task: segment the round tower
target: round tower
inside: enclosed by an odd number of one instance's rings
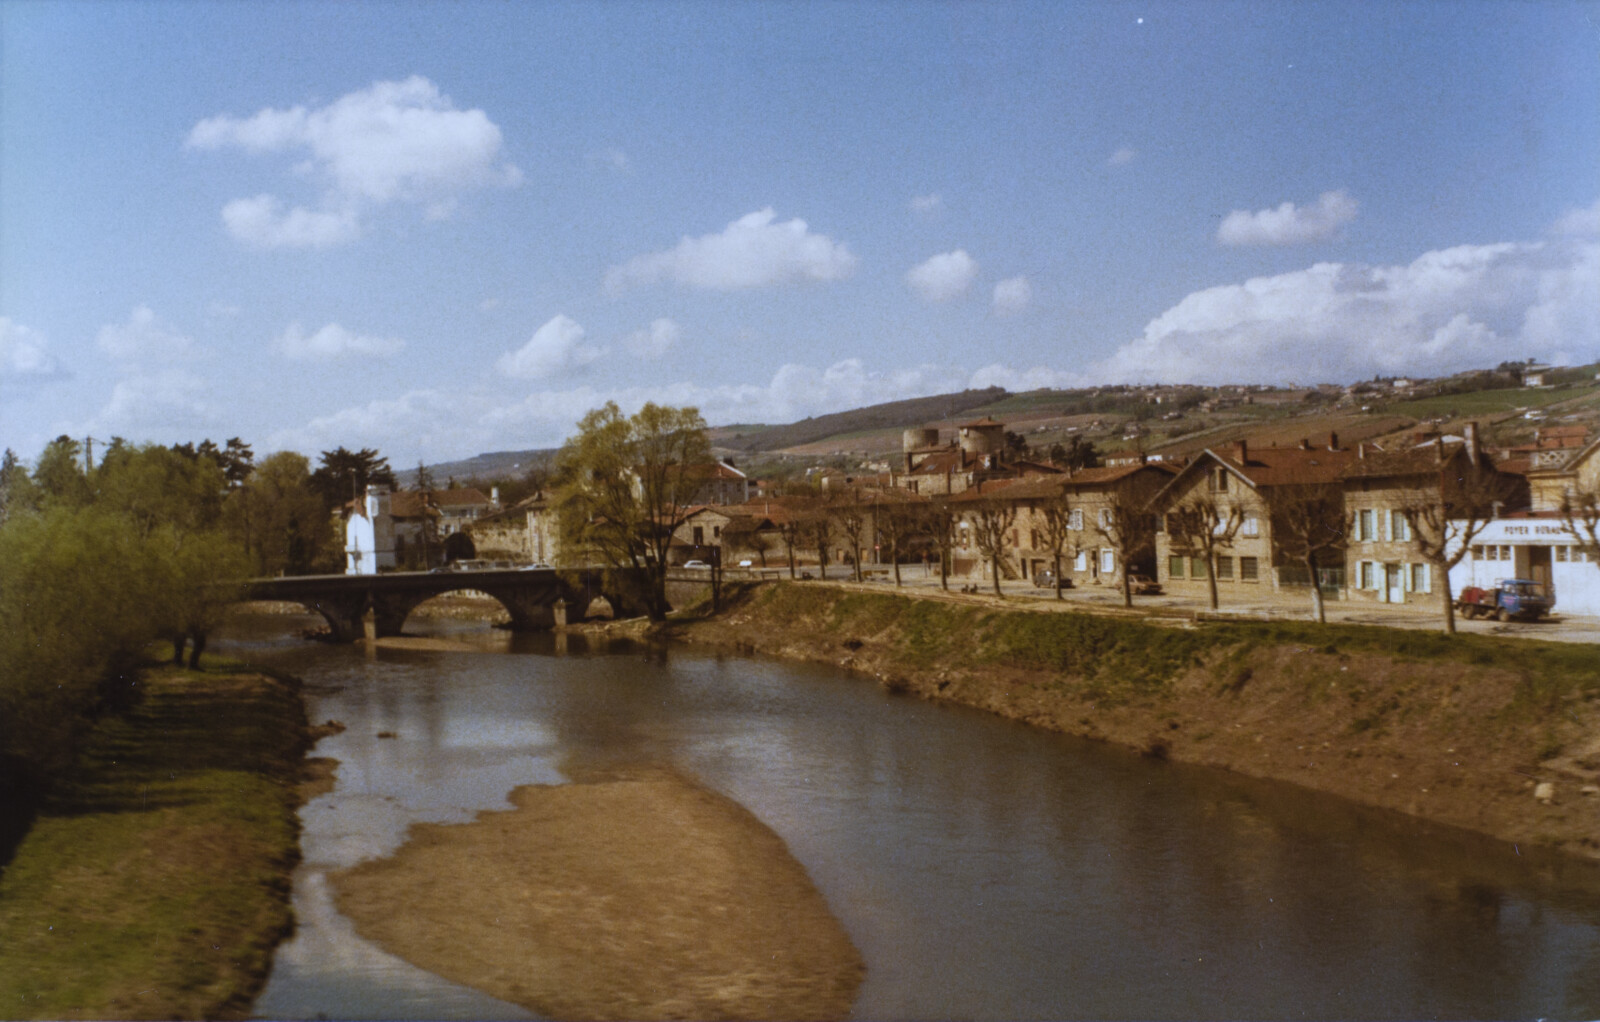
[[[965,424],[959,427],[959,440],[962,451],[969,456],[980,456],[998,454],[1004,450],[1004,424],[991,419],[987,418]]]
[[[912,428],[903,431],[902,442],[902,451],[908,453],[915,450],[938,446],[940,431],[936,428]]]

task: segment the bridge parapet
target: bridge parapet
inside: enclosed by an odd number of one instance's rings
[[[372,575],[291,576],[252,580],[245,588],[242,599],[299,602],[325,618],[335,641],[350,641],[363,636],[363,616],[371,609],[378,636],[399,635],[412,609],[434,596],[461,590],[477,590],[499,601],[509,613],[513,630],[547,630],[555,626],[554,606],[557,600],[566,601],[568,621],[581,621],[592,599],[604,595],[619,617],[635,613],[641,602],[633,594],[641,588],[632,571],[583,567],[579,569],[507,569],[461,572],[401,572]]]

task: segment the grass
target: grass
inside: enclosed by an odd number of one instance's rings
[[[1328,654],[1377,653],[1409,661],[1458,663],[1467,667],[1505,670],[1522,679],[1517,702],[1531,709],[1548,709],[1574,690],[1585,696],[1600,695],[1600,650],[1591,645],[1461,634],[1456,635],[1372,626],[1286,621],[1209,622],[1197,629],[1177,629],[1130,618],[1078,613],[1000,609],[884,593],[857,593],[800,584],[764,586],[754,596],[778,620],[807,620],[842,640],[884,638],[905,662],[919,667],[993,665],[1057,671],[1084,679],[1111,694],[1157,693],[1192,666],[1211,661],[1224,685],[1238,684],[1237,667],[1253,648],[1293,645]]]
[[[295,788],[304,751],[305,722],[298,696],[288,685],[262,676],[160,667],[145,674],[143,699],[125,714],[99,722],[72,774],[52,792],[0,880],[0,1018],[243,1018],[270,964],[272,949],[293,924],[288,903],[289,875],[298,856]]]
[[[1510,411],[1521,408],[1538,408],[1579,395],[1571,389],[1539,389],[1518,387],[1439,396],[1382,404],[1383,411],[1393,414],[1402,414],[1420,418],[1448,415],[1455,417],[1470,417]]]

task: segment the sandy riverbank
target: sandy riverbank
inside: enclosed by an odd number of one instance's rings
[[[512,794],[515,810],[482,814],[470,825],[416,827],[396,855],[335,875],[340,909],[366,938],[432,972],[555,1018],[835,1018],[847,1015],[865,968],[857,951],[783,841],[739,805],[674,773],[645,769],[558,786],[523,787]]]

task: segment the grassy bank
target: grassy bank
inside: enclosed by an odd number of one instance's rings
[[[870,674],[891,690],[972,706],[1049,729],[1114,742],[1157,757],[1208,765],[1292,783],[1520,842],[1537,842],[1600,858],[1600,648],[1588,645],[1295,622],[1176,622],[1111,615],[1014,609],[989,601],[953,601],[831,586],[784,583],[734,593],[723,615],[676,627],[682,640],[833,664]]]
[[[286,683],[255,673],[163,667],[143,675],[143,698],[127,713],[101,720],[86,736],[77,762],[52,791],[0,879],[0,1018],[225,1018],[246,1016],[278,941],[290,931],[289,876],[298,856],[297,791],[308,734],[298,693]]]

